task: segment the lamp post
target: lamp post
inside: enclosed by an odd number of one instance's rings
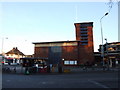
[[[3,56],[3,52],[4,44],[4,39],[8,39],[8,37],[6,37],[4,38],[3,36],[2,41],[2,51],[1,49],[2,53]]]
[[[103,60],[103,67],[105,65],[104,60],[104,53],[103,40],[103,33],[102,24],[102,20],[107,14],[108,16],[108,12],[104,14],[104,15],[100,20],[101,32],[102,43],[101,50],[101,56]]]

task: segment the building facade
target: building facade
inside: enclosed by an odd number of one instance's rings
[[[19,59],[23,57],[25,57],[25,55],[20,51],[19,51],[17,47],[14,47],[14,48],[6,53],[5,52],[5,57],[12,58]]]
[[[6,53],[5,54],[5,58],[7,59],[4,59],[4,62],[6,62],[9,63],[7,62],[14,63],[20,63],[20,58],[26,57],[25,56],[20,50],[19,51],[17,47],[14,47],[14,48]]]
[[[81,60],[85,63],[86,60],[89,59],[88,62],[92,62],[94,60],[93,51],[94,53],[94,49],[93,34],[93,22],[85,22],[81,23],[77,23],[73,24],[75,25],[76,36],[76,40],[78,40],[82,43],[80,43],[80,47],[79,52],[80,50],[80,56],[79,60]],[[86,56],[87,54],[87,58]]]
[[[75,24],[76,40],[72,41],[64,41],[48,42],[36,42],[32,43],[35,45],[34,53],[34,57],[41,57],[48,58],[48,63],[51,64],[55,64],[70,65],[74,65],[87,64],[92,65],[94,61],[94,52],[93,47],[94,49],[93,40],[93,30],[92,32],[93,26],[93,22],[87,22],[83,23],[75,23],[74,26]]]
[[[108,43],[104,44],[104,61],[106,65],[107,63],[108,61],[110,66],[111,67],[116,66],[116,65],[120,64],[120,42],[111,42],[113,43]],[[101,45],[99,45],[99,52],[101,52]]]

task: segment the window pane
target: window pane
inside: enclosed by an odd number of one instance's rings
[[[70,61],[70,64],[74,64],[74,61]]]
[[[86,31],[88,29],[86,28],[80,28],[81,31]]]
[[[88,45],[87,41],[86,43],[82,43],[81,45]]]
[[[64,64],[69,64],[69,61],[64,61]]]
[[[77,64],[77,61],[75,61],[75,64]]]
[[[84,27],[93,26],[93,24],[91,23],[89,24],[81,24],[80,27]]]

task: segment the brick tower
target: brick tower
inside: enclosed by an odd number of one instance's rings
[[[79,41],[80,41],[79,48],[79,60],[83,60],[82,63],[89,62],[93,62],[94,60],[94,49],[93,45],[94,47],[93,42],[93,29],[92,31],[93,27],[93,22],[85,22],[83,23],[75,23],[74,26],[75,24],[76,36],[76,40]],[[85,56],[83,54],[83,52],[86,56],[86,59]]]

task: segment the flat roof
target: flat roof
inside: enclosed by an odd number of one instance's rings
[[[115,44],[120,43],[120,42],[112,42],[110,43],[107,44]]]
[[[120,42],[109,42],[111,43],[107,42],[108,45],[112,44],[116,44],[120,43]],[[103,44],[106,45],[106,44],[107,43]],[[101,45],[102,44],[98,45],[101,46]]]
[[[66,41],[58,41],[46,42],[33,42],[33,44],[42,44],[55,43],[59,43],[72,42],[80,42],[80,40],[74,40],[70,41],[68,40]]]
[[[93,24],[93,22],[81,22],[79,23],[73,23],[76,24]]]

